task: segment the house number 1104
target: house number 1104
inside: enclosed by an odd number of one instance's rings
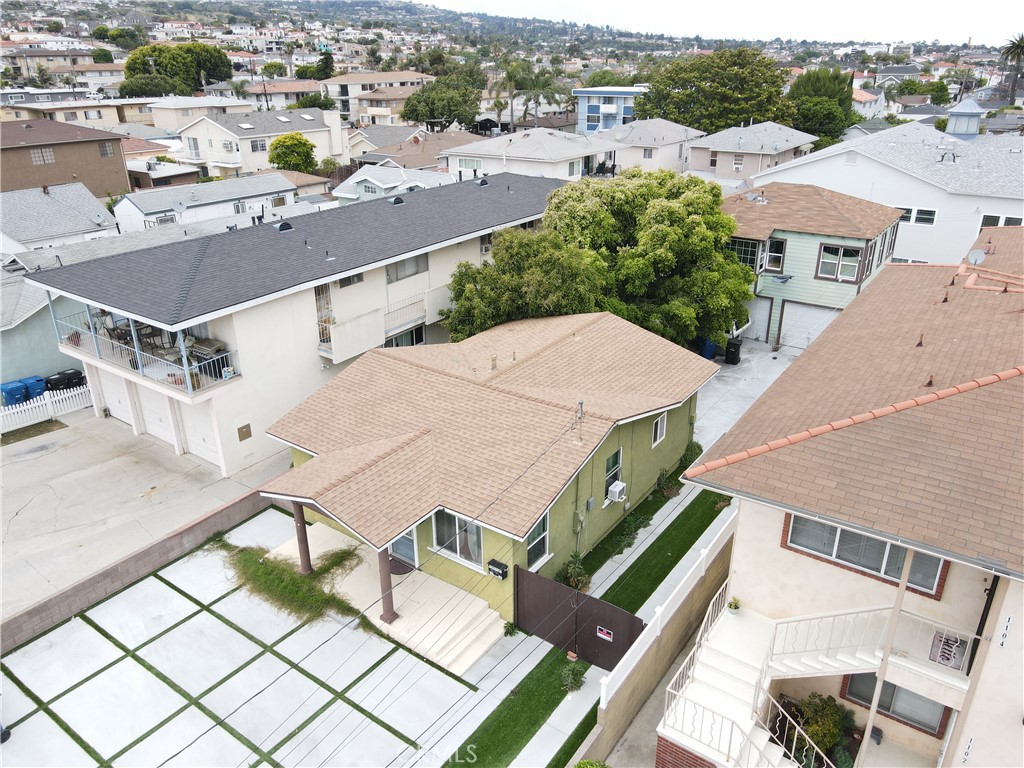
[[[1011,621],[1012,623],[1012,616],[1008,616],[1002,632],[1000,636],[999,645],[1001,647],[1005,647],[1009,632]]]

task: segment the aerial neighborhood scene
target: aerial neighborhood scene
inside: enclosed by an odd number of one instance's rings
[[[1021,768],[1024,753],[1024,27],[997,9],[827,7],[796,0],[779,7],[472,0],[138,0],[8,0],[0,9],[0,766],[20,767],[691,768]]]

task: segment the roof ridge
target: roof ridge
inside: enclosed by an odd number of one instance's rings
[[[207,236],[202,239],[196,252],[192,258],[186,275],[180,286],[173,310],[175,322],[179,319],[186,303],[193,284],[198,274],[199,269],[211,242],[211,237]]]
[[[732,454],[691,468],[684,473],[685,478],[692,479],[711,471],[828,433],[897,413],[986,386],[1024,375],[1024,365],[1019,365],[1013,368],[987,376],[976,378],[964,383],[932,392],[925,395],[885,406],[871,411],[835,421],[759,445],[753,448]]]
[[[493,376],[489,376],[482,380],[482,385],[489,386],[494,381],[528,361],[535,358],[569,338],[567,329],[566,333],[541,346],[529,354],[513,361],[496,372]],[[571,335],[575,336],[578,331],[590,327],[599,321],[607,318],[611,313],[604,311],[594,312],[592,318],[573,330]]]

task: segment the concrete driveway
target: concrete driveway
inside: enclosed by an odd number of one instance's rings
[[[128,426],[114,419],[95,418],[90,408],[60,417],[68,427],[2,448],[2,574],[3,592],[0,610],[5,618],[59,591],[247,492],[252,487],[289,469],[290,455],[287,449],[229,479],[222,478],[217,468],[191,455],[178,456],[150,435],[133,436]]]

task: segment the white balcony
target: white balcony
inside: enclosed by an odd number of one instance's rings
[[[600,115],[617,115],[619,111],[619,105],[615,104],[601,104],[600,107]]]

